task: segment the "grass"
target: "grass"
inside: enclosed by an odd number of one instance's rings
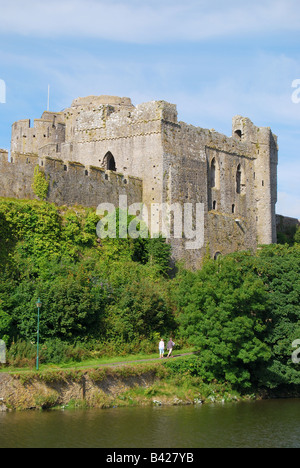
[[[48,364],[39,364],[39,371],[59,370],[76,369],[83,369],[85,368],[115,365],[124,363],[137,364],[146,360],[157,359],[158,362],[160,362],[159,355],[158,353],[147,354],[144,353],[132,354],[121,356],[104,356],[97,358],[85,360],[78,362],[71,361],[66,363],[56,364],[46,363]],[[10,366],[8,367],[0,365],[0,372],[10,373],[14,373],[31,372],[36,368],[33,367],[14,367]],[[195,352],[193,348],[183,348],[175,351],[173,355],[189,353]],[[165,357],[167,354],[165,352]]]

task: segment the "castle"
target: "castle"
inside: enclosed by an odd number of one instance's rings
[[[202,242],[196,248],[186,249],[187,232],[174,236],[174,226],[170,228],[170,240],[174,259],[183,260],[188,267],[199,268],[208,246],[212,257],[238,250],[256,249],[258,245],[276,242],[277,161],[278,157],[277,138],[269,128],[255,126],[248,118],[237,116],[232,119],[232,136],[228,137],[215,131],[197,127],[178,121],[176,106],[164,101],[154,101],[134,106],[130,99],[111,96],[91,96],[74,100],[70,107],[60,112],[44,112],[41,119],[35,119],[32,127],[29,119],[16,122],[12,125],[11,152],[10,161],[6,150],[0,150],[1,197],[36,198],[32,188],[34,168],[38,165],[49,180],[48,201],[63,205],[81,205],[95,207],[102,203],[111,203],[117,206],[121,197],[127,197],[128,205],[139,203],[149,208],[149,223],[155,223],[158,231],[161,227],[161,218],[154,215],[150,208],[168,204],[171,208],[184,206],[193,207],[192,228],[196,228],[197,205],[201,207]],[[174,218],[169,217],[170,224],[174,223]]]

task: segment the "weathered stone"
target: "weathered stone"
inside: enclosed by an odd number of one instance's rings
[[[35,198],[31,187],[34,165],[39,164],[49,178],[50,184],[48,200],[60,204],[78,204],[95,207],[104,201],[118,205],[118,197],[123,194],[128,196],[128,203],[143,202],[150,214],[153,203],[181,204],[204,204],[204,241],[198,249],[186,250],[186,238],[171,238],[174,259],[184,259],[188,267],[199,268],[208,245],[212,256],[247,249],[255,249],[258,244],[268,244],[276,241],[276,227],[275,206],[277,199],[277,138],[269,128],[256,127],[248,118],[237,116],[233,118],[232,136],[228,137],[215,131],[192,126],[177,120],[176,106],[164,101],[155,101],[133,106],[130,99],[111,96],[90,96],[75,99],[70,107],[58,113],[44,112],[42,119],[36,119],[32,128],[29,120],[22,120],[12,124],[11,163],[7,162],[7,152],[0,151],[0,171],[1,179],[0,196],[23,198]],[[159,220],[157,229],[162,230]]]

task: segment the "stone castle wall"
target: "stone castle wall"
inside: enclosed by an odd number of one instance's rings
[[[35,166],[39,165],[40,170],[44,172],[49,181],[49,190],[47,200],[60,205],[64,204],[69,205],[79,205],[96,208],[101,203],[105,203],[109,202],[119,207],[119,195],[126,195],[128,199],[128,204],[137,203],[142,201],[142,182],[140,179],[130,176],[125,177],[124,175],[92,166],[85,166],[79,163],[63,161],[59,159],[55,159],[48,157],[41,158],[34,154],[11,153],[11,162],[8,161],[8,153],[0,149],[0,172],[1,176],[0,193],[0,197],[10,197],[22,199],[35,199],[36,197],[32,189],[34,170]]]
[[[234,117],[232,124],[232,135],[228,137],[215,131],[192,126],[178,121],[176,106],[164,101],[155,101],[133,106],[130,99],[111,96],[91,96],[75,99],[70,107],[58,113],[46,112],[30,126],[30,120],[22,120],[12,125],[12,164],[4,160],[6,156],[2,154],[0,164],[0,174],[4,181],[0,190],[0,195],[33,198],[31,186],[34,165],[39,164],[50,179],[49,200],[58,203],[96,206],[102,202],[117,204],[120,194],[128,194],[128,204],[143,201],[150,213],[152,204],[193,204],[193,227],[196,227],[196,204],[203,204],[203,227],[204,233],[202,246],[193,250],[187,250],[185,236],[170,239],[175,259],[184,259],[189,266],[199,267],[208,245],[212,256],[247,249],[255,249],[257,245],[276,242],[276,227],[275,208],[277,193],[277,139],[268,128],[255,126],[249,119],[239,116]],[[154,232],[161,231],[161,218],[151,213],[149,228]],[[109,160],[113,156],[114,170],[109,170]],[[174,226],[174,219],[170,218],[170,232]]]
[[[204,221],[205,229],[204,244],[199,253],[184,252],[184,241],[175,241],[174,248],[178,257],[189,256],[189,262],[198,265],[209,246],[211,255],[226,254],[237,250],[254,249],[260,244],[276,242],[275,208],[277,189],[277,145],[276,138],[269,129],[255,127],[250,120],[238,116],[233,121],[233,133],[230,138],[213,130],[202,129],[180,122],[176,123],[164,122],[162,134],[164,154],[163,158],[164,192],[165,200],[171,203],[180,203],[195,202],[204,204]],[[240,172],[240,185],[237,191],[237,177],[238,167]],[[214,175],[211,171],[214,163]],[[273,147],[269,144],[273,140]],[[272,148],[274,154],[270,154]]]

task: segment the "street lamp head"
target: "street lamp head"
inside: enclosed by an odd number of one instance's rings
[[[38,308],[40,308],[42,304],[40,299],[39,298],[37,303],[38,304],[36,304]]]

